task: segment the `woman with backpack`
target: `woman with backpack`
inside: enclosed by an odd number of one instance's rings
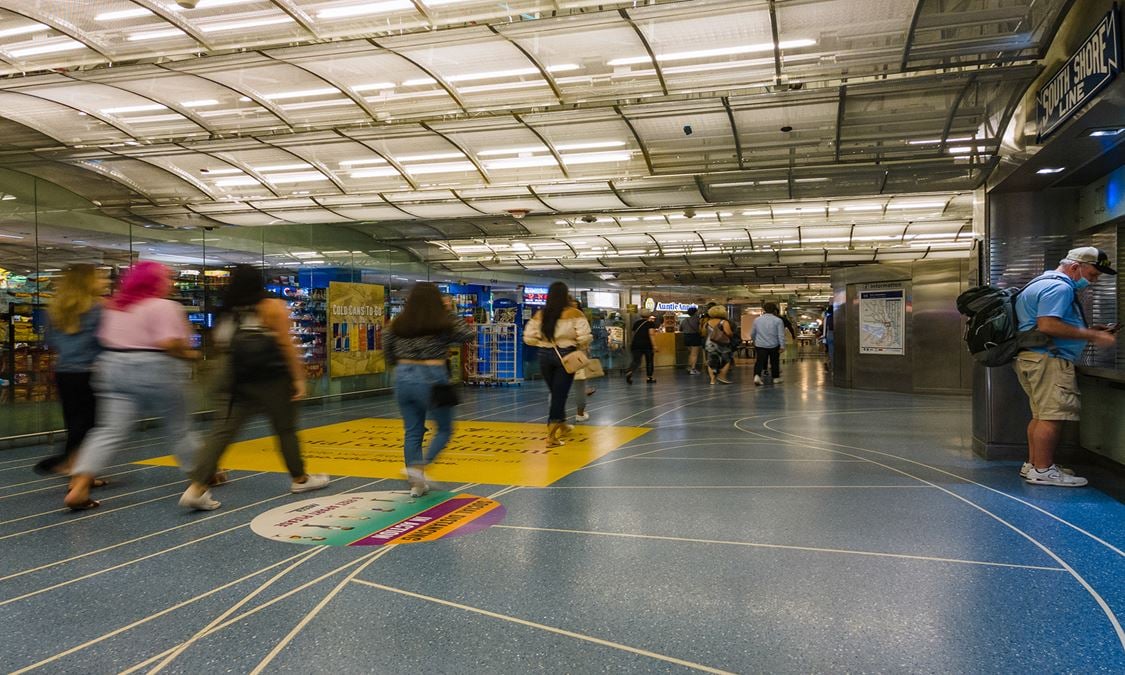
[[[265,413],[279,442],[279,446],[291,479],[290,492],[301,493],[323,488],[329,484],[329,478],[323,474],[310,475],[306,473],[297,438],[297,401],[306,395],[304,369],[289,335],[290,326],[289,309],[282,300],[270,297],[265,290],[261,272],[255,267],[240,264],[232,270],[229,283],[223,296],[222,312],[213,337],[227,355],[221,375],[222,395],[218,397],[217,425],[190,472],[191,484],[180,498],[179,505],[194,510],[215,510],[222,504],[212,498],[209,486],[222,480],[216,480],[220,458],[249,417],[259,412]]]
[[[584,349],[592,342],[592,331],[586,316],[570,304],[569,289],[565,283],[557,281],[549,286],[545,308],[534,315],[525,328],[524,341],[527,345],[538,347],[540,370],[549,388],[550,394],[547,447],[556,447],[565,444],[559,437],[567,432],[569,427],[566,423],[566,403],[575,375],[566,371],[563,362],[563,357],[577,350]]]
[[[431,283],[419,282],[411,289],[402,311],[391,323],[385,333],[385,354],[388,364],[394,365],[394,393],[402,416],[404,428],[404,459],[412,497],[424,496],[430,490],[423,470],[447,445],[452,435],[453,394],[450,388],[447,360],[450,347],[474,340],[475,331],[451,311],[437,286]],[[436,422],[437,428],[424,455],[422,447],[427,415]]]
[[[727,317],[726,308],[721,305],[715,305],[708,309],[708,318],[701,323],[701,331],[704,336],[704,347],[707,357],[708,373],[710,377],[710,384],[714,385],[717,381],[724,384],[733,384],[727,377],[733,362],[733,348],[732,344],[733,328]]]
[[[95,363],[93,382],[97,403],[96,423],[79,449],[72,469],[70,487],[63,504],[73,510],[87,510],[101,505],[89,496],[96,474],[106,468],[114,452],[122,446],[142,413],[147,410],[162,418],[165,432],[180,467],[186,471],[194,464],[198,443],[192,428],[187,388],[191,373],[190,361],[197,359],[199,353],[190,347],[190,328],[182,305],[168,298],[172,290],[171,271],[163,265],[152,261],[141,261],[133,265],[123,276],[119,288],[104,307],[97,333],[102,350]]]

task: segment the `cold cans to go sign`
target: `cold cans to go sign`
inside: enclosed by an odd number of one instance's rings
[[[332,378],[385,372],[383,348],[384,310],[384,287],[380,285],[336,282],[330,282],[328,292],[328,323],[327,350],[329,359],[329,374]],[[299,322],[302,316],[298,315],[293,321]]]

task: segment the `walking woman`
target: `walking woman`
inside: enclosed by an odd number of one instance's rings
[[[474,338],[475,332],[444,303],[440,291],[434,284],[419,282],[412,289],[401,312],[385,331],[385,354],[388,364],[395,365],[394,388],[404,427],[404,458],[411,496],[418,497],[429,492],[424,470],[448,444],[452,434],[453,408],[449,401],[443,401],[441,392],[449,387],[447,357],[450,346],[462,344]],[[437,428],[424,455],[422,447],[427,415],[436,422]]]
[[[724,384],[732,384],[727,377],[733,362],[733,348],[731,344],[733,333],[733,328],[727,317],[727,310],[721,305],[714,305],[708,311],[708,317],[702,324],[702,331],[705,338],[704,346],[707,357],[707,365],[710,378],[710,384],[714,385],[717,381]]]
[[[194,464],[198,443],[196,435],[192,432],[187,387],[191,374],[190,362],[198,357],[198,352],[190,348],[190,329],[183,306],[167,297],[172,289],[170,270],[157,262],[143,261],[135,264],[123,277],[119,288],[106,305],[98,330],[98,337],[104,350],[97,358],[93,384],[97,399],[96,424],[79,449],[74,463],[70,485],[64,504],[73,510],[86,510],[100,505],[88,496],[96,474],[107,467],[113,454],[123,445],[143,411],[163,418],[164,430],[180,467],[186,471]]]
[[[570,305],[568,285],[558,280],[549,286],[545,308],[534,315],[525,328],[524,342],[531,346],[539,347],[539,362],[541,372],[549,388],[550,394],[547,447],[556,447],[564,444],[559,436],[567,431],[566,418],[566,403],[574,378],[574,374],[566,372],[561,357],[578,349],[585,349],[592,341],[592,333],[588,320],[582,312]]]
[[[218,397],[217,425],[190,471],[191,483],[178,503],[187,509],[214,510],[221,504],[212,498],[209,486],[216,481],[220,458],[250,416],[260,412],[266,415],[279,442],[279,447],[291,479],[290,492],[301,493],[323,488],[329,484],[328,475],[307,475],[297,436],[297,403],[306,393],[304,369],[289,335],[290,325],[289,310],[283,301],[272,297],[265,291],[261,272],[252,266],[238,265],[232,271],[222,302],[222,313],[214,336],[218,345],[227,352],[222,384],[224,396]]]
[[[95,397],[91,382],[93,364],[101,350],[97,338],[97,331],[102,309],[102,299],[108,289],[108,278],[91,264],[76,264],[67,268],[61,277],[54,297],[47,309],[49,321],[48,344],[58,356],[55,366],[55,381],[62,408],[64,425],[67,433],[63,454],[49,457],[35,465],[34,470],[43,475],[68,475],[76,452],[95,423]],[[95,480],[94,487],[100,487],[106,481]]]
[[[687,318],[681,321],[679,329],[683,336],[684,346],[689,348],[688,363],[688,373],[695,376],[701,372],[696,368],[698,362],[703,343],[700,331],[699,307],[693,306],[687,309]]]

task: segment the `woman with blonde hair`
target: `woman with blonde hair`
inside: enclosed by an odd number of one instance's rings
[[[92,265],[83,263],[69,266],[59,278],[54,297],[47,307],[48,321],[47,342],[57,356],[54,371],[55,382],[62,409],[66,437],[64,453],[44,459],[34,466],[34,470],[43,475],[68,475],[75,453],[95,423],[95,399],[91,378],[94,362],[101,350],[96,335],[102,309],[102,298],[108,289],[108,279]],[[96,481],[95,486],[105,485],[105,481]]]
[[[727,317],[726,308],[721,305],[714,305],[708,311],[708,317],[701,325],[701,330],[704,337],[704,347],[707,358],[708,373],[710,377],[710,384],[714,385],[717,381],[723,384],[731,384],[727,377],[733,362],[733,349],[732,344],[733,328]]]
[[[190,361],[200,356],[190,345],[191,332],[183,305],[168,298],[172,289],[171,271],[163,265],[152,261],[142,261],[134,264],[125,274],[117,291],[107,303],[98,330],[98,337],[103,349],[97,360],[97,374],[93,382],[97,396],[98,408],[96,425],[78,451],[71,474],[71,483],[64,504],[73,510],[86,510],[100,505],[88,496],[96,474],[108,465],[113,454],[126,440],[142,411],[148,410],[163,418],[166,435],[179,466],[186,472],[194,466],[199,440],[192,430],[187,388],[191,375]]]

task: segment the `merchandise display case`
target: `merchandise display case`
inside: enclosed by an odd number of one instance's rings
[[[300,358],[304,365],[307,379],[317,379],[325,375],[327,358],[326,342],[327,338],[327,289],[321,288],[309,289],[294,285],[282,285],[274,283],[267,286],[267,290],[281,298],[288,305],[290,322],[290,334],[296,347]]]
[[[40,304],[10,302],[7,306],[3,360],[4,364],[0,373],[0,378],[7,383],[7,394],[5,398],[11,402],[46,401],[55,399],[53,371],[55,357],[46,344],[45,333],[46,314],[44,305]]]

